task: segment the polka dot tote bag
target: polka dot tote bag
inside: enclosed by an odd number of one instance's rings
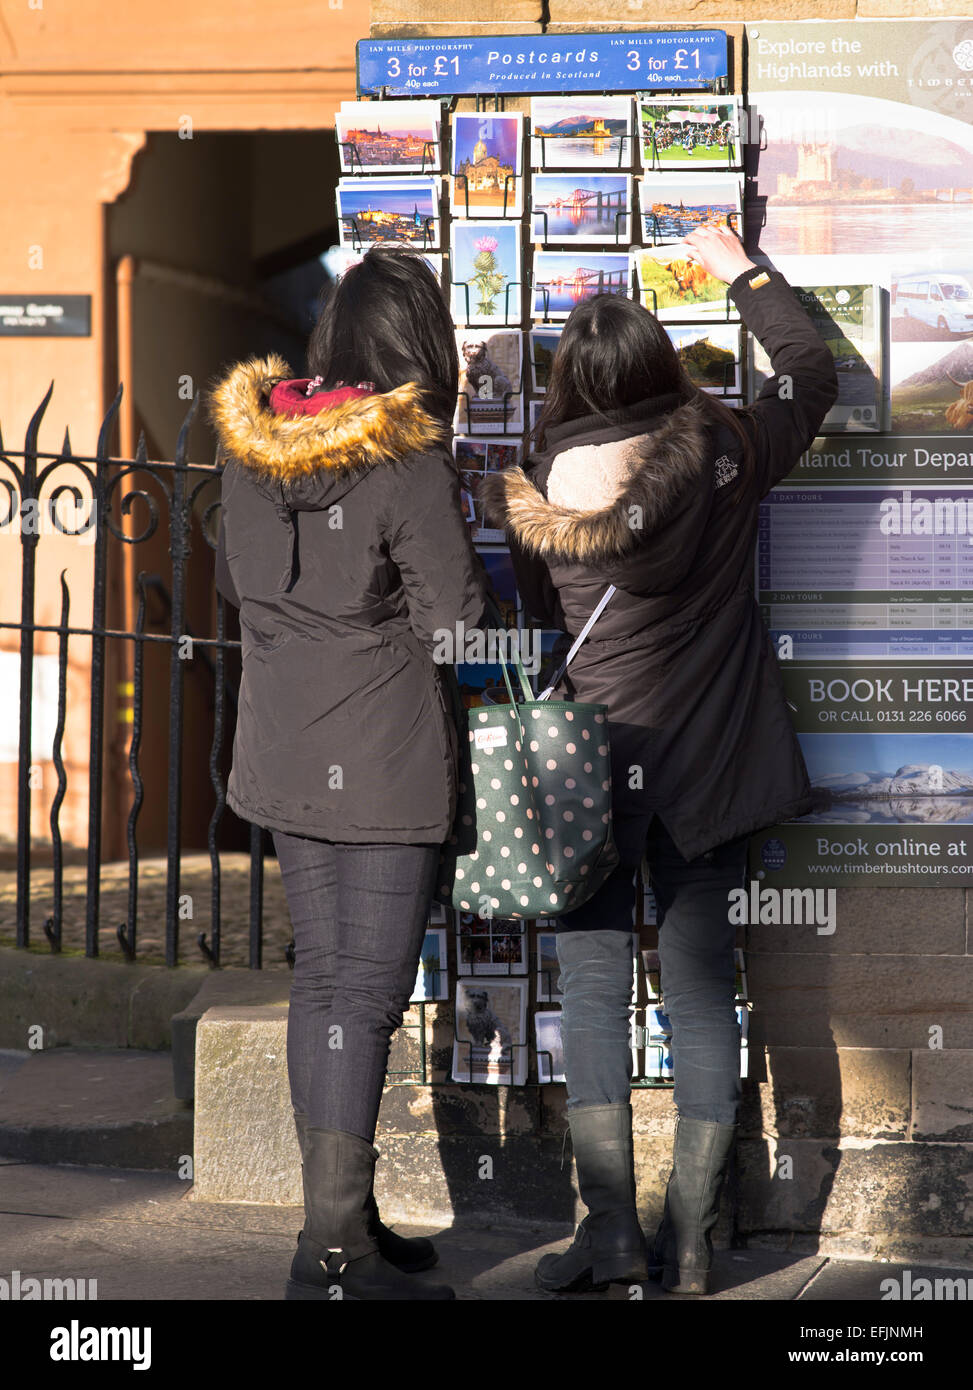
[[[550,687],[535,699],[518,656],[513,663],[524,698],[516,702],[506,662],[500,661],[510,703],[457,711],[460,753],[457,815],[453,832],[441,850],[435,900],[460,910],[507,919],[560,915],[590,898],[619,861],[611,833],[611,774],[606,706],[548,699],[550,694],[609,597],[610,591],[573,647]]]

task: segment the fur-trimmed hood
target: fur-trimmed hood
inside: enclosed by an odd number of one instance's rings
[[[570,436],[553,448],[545,495],[520,466],[485,477],[478,494],[490,524],[507,529],[523,549],[546,557],[584,564],[597,564],[623,559],[685,504],[687,497],[712,470],[704,412],[696,398],[678,406],[658,422],[649,419],[646,428],[621,440],[570,445]]]
[[[332,476],[355,474],[374,466],[444,445],[449,429],[424,409],[418,384],[410,382],[389,391],[347,399],[316,414],[288,415],[273,411],[268,399],[273,386],[294,376],[285,360],[273,353],[265,358],[253,358],[234,367],[211,391],[210,414],[220,441],[229,456],[267,481],[300,484],[315,475]]]

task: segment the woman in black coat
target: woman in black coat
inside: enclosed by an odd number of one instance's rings
[[[646,857],[657,903],[664,1002],[671,1025],[677,1126],[665,1214],[648,1263],[677,1292],[705,1292],[721,1186],[734,1142],[739,1088],[739,1032],[735,1012],[734,926],[729,920],[728,893],[743,884],[748,836],[811,809],[810,789],[773,652],[753,595],[758,503],[809,447],[838,391],[832,356],[780,273],[757,268],[729,228],[703,227],[687,238],[702,266],[729,285],[729,295],[770,356],[775,374],[752,407],[737,413],[693,386],[657,318],[629,299],[600,295],[574,309],[562,333],[537,431],[537,450],[525,466],[491,477],[481,495],[491,522],[506,528],[524,606],[542,624],[576,637],[610,583],[618,587],[562,682],[563,696],[608,705],[613,779],[613,830],[621,863],[594,897],[557,922],[569,1119],[582,1196],[590,1210],[567,1253],[542,1259],[536,1278],[546,1290],[575,1291],[646,1276],[647,1252],[636,1214],[631,1122],[629,1016],[635,871]]]
[[[272,830],[292,920],[296,953],[288,1025],[288,1071],[303,1162],[306,1218],[286,1293],[292,1299],[354,1298],[452,1298],[452,1290],[405,1277],[436,1262],[430,1241],[401,1239],[381,1224],[373,1195],[375,1129],[391,1040],[414,988],[440,847],[452,827],[456,798],[456,734],[433,653],[444,632],[482,624],[487,581],[462,515],[458,475],[448,446],[458,371],[453,328],[439,284],[419,256],[374,250],[342,277],[317,323],[308,349],[311,378],[294,380],[280,357],[236,365],[213,392],[212,415],[226,455],[216,584],[240,610],[243,664],[228,802],[241,817]]]

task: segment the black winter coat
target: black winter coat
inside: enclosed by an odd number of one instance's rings
[[[745,322],[769,353],[775,374],[743,420],[754,447],[755,462],[745,470],[741,441],[726,425],[711,425],[696,402],[661,396],[609,414],[572,420],[548,430],[545,450],[520,467],[489,478],[481,494],[489,517],[507,529],[517,581],[527,610],[545,625],[576,636],[609,583],[619,586],[572,665],[561,688],[568,697],[607,705],[612,753],[614,813],[642,831],[656,813],[687,860],[737,837],[809,812],[812,802],[806,768],[789,718],[776,658],[754,598],[754,558],[759,500],[797,464],[838,393],[833,357],[782,276],[776,271],[757,289],[748,282],[760,274],[751,270],[736,278],[729,291]],[[791,386],[777,393],[786,374]]]
[[[437,631],[482,625],[486,578],[461,510],[458,475],[448,447],[449,430],[422,410],[416,385],[343,401],[320,413],[296,416],[271,411],[267,398],[273,384],[292,375],[283,359],[274,356],[237,365],[213,392],[212,415],[228,459],[223,477],[217,587],[241,611],[242,679],[227,801],[239,816],[262,826],[308,837],[355,843],[442,843],[453,826],[458,742],[439,668],[432,658]]]

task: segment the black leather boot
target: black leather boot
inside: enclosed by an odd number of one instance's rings
[[[582,1199],[589,1211],[578,1228],[573,1244],[562,1255],[545,1254],[536,1267],[535,1280],[539,1287],[551,1292],[584,1292],[605,1290],[610,1282],[641,1283],[647,1278],[646,1245],[636,1211],[631,1103],[570,1107],[568,1115]]]
[[[452,1288],[409,1278],[382,1256],[369,1224],[369,1199],[378,1151],[356,1134],[308,1127],[304,1134],[303,1173],[306,1220],[292,1264],[285,1295],[287,1301],[348,1299],[353,1301],[406,1300],[447,1300],[455,1298]]]
[[[680,1117],[676,1121],[672,1169],[667,1188],[664,1213],[654,1241],[650,1263],[652,1278],[660,1279],[667,1290],[678,1293],[705,1294],[709,1291],[712,1256],[711,1232],[718,1219],[721,1193],[733,1150],[737,1126]]]
[[[432,1242],[426,1238],[420,1237],[404,1238],[382,1224],[374,1192],[374,1182],[369,1191],[369,1231],[376,1238],[379,1254],[404,1273],[417,1273],[431,1268],[438,1263],[438,1255]],[[307,1118],[303,1113],[293,1112],[300,1150],[303,1156],[305,1135],[307,1128]]]

